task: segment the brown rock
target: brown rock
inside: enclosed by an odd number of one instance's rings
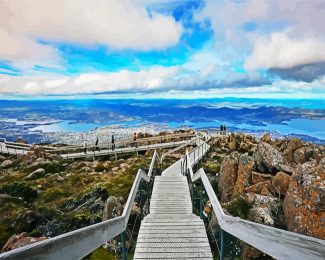
[[[297,164],[302,164],[306,161],[305,150],[302,148],[298,149],[293,153],[293,161]]]
[[[10,237],[2,249],[1,253],[5,252],[18,248],[31,244],[47,239],[47,237],[36,237],[38,238],[28,236],[28,234],[24,232],[18,235],[14,235]]]
[[[273,186],[272,185],[271,180],[266,181],[262,182],[261,182],[248,187],[245,190],[246,192],[258,194],[267,196],[271,196],[275,191]]]
[[[287,146],[287,147],[283,154],[288,161],[288,162],[292,162],[293,160],[293,154],[296,150],[301,148],[302,147],[302,143],[300,139],[296,138],[292,138],[294,139],[291,139]]]
[[[283,205],[285,221],[289,231],[291,231],[319,238],[325,239],[324,225],[325,213],[325,172],[320,165],[317,165],[316,161],[310,161],[298,166],[292,176],[286,196]]]
[[[264,256],[265,256],[265,254],[257,249],[245,243],[243,243],[242,254],[242,259],[244,260],[259,259]]]
[[[283,172],[278,172],[274,178],[273,179],[272,184],[278,194],[282,195],[286,195],[289,185],[290,182],[292,178],[291,176]]]
[[[234,196],[242,194],[242,193],[246,190],[244,189],[250,185],[250,179],[251,173],[255,168],[255,163],[254,159],[246,154],[244,154],[240,156],[239,160],[239,164],[237,174],[237,178],[233,194]]]
[[[239,154],[238,152],[234,152],[224,158],[221,164],[219,180],[218,185],[219,190],[222,194],[221,199],[222,202],[226,202],[230,200],[232,196],[234,188],[237,178],[238,162]]]
[[[253,170],[252,175],[252,183],[255,184],[262,182],[264,182],[272,179],[273,177],[273,175],[269,174],[265,174],[257,172],[254,172]]]

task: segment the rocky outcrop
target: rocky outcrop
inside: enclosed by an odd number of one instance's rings
[[[238,152],[234,152],[227,156],[225,157],[222,162],[220,169],[220,173],[218,186],[219,190],[222,195],[221,200],[222,202],[226,202],[230,200],[232,196],[234,190],[234,186],[236,182],[237,178],[237,174],[239,159],[239,154]]]
[[[283,166],[287,165],[287,161],[283,156],[278,150],[267,143],[262,142],[258,144],[257,150],[255,154],[255,159],[258,170],[262,172],[269,172],[274,174],[278,172],[279,171],[286,171],[286,170]]]
[[[317,165],[316,161],[310,161],[298,166],[293,175],[289,185],[283,205],[285,220],[288,230],[320,238],[325,239],[324,225],[325,217],[325,172],[322,162]]]
[[[253,158],[254,157],[249,156],[246,154],[241,154],[239,158],[239,164],[237,174],[237,178],[233,194],[234,196],[242,194],[245,190],[245,188],[249,186],[250,184],[250,177],[252,172],[255,168],[255,162]]]
[[[45,240],[48,238],[46,237],[31,237],[26,233],[25,232],[18,235],[15,235],[11,236],[2,249],[2,253],[18,248],[31,244],[41,241]]]

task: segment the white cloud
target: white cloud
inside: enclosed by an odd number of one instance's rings
[[[253,54],[246,60],[245,68],[249,69],[264,68],[290,68],[299,65],[325,61],[325,41],[323,42],[316,38],[295,39],[289,38],[288,33],[272,33],[270,37],[265,38],[261,38],[255,42]]]
[[[33,37],[62,42],[69,42],[89,45],[100,44],[106,45],[118,49],[122,49],[127,48],[139,50],[162,49],[178,43],[183,29],[180,23],[177,23],[173,17],[156,13],[149,14],[146,10],[144,5],[130,0],[117,1],[95,0],[88,0],[84,1],[72,0],[43,1],[39,0],[12,0],[12,1],[0,1],[0,21],[1,27],[9,33]]]
[[[239,52],[252,53],[246,62],[246,68],[268,68],[272,67],[279,68],[287,68],[303,64],[304,62],[311,63],[325,61],[324,53],[325,39],[325,2],[322,0],[314,0],[310,1],[300,0],[289,1],[277,0],[262,0],[232,1],[222,1],[207,0],[207,4],[197,16],[197,20],[209,19],[214,30],[217,50],[223,50],[227,46],[233,46]],[[243,29],[243,25],[251,22],[257,24],[257,29],[246,33]],[[233,58],[238,61],[238,57]],[[232,59],[229,56],[225,58]]]
[[[61,76],[50,74],[51,75],[20,76],[16,77],[4,75],[0,75],[0,94],[5,94],[16,93],[28,95],[43,95],[56,94],[58,95],[65,94],[100,93],[105,92],[140,92],[153,91],[164,88],[166,84],[176,76],[179,71],[179,67],[151,67],[150,69],[137,72],[124,70],[118,72],[104,73],[88,73],[77,76]]]

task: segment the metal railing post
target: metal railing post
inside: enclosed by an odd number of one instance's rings
[[[123,260],[127,260],[126,245],[125,236],[125,232],[124,230],[121,234],[121,248],[122,258]]]
[[[200,217],[202,220],[203,216],[203,183],[201,178],[200,182],[201,186],[200,184],[201,188],[200,186],[200,203],[199,207],[200,211]]]
[[[224,232],[221,228],[220,231],[220,241],[221,239],[220,244],[220,260],[223,260],[224,256]]]

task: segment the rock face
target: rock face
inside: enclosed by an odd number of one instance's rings
[[[237,195],[242,194],[245,190],[245,188],[249,186],[250,182],[250,177],[252,172],[255,168],[255,163],[254,159],[246,154],[242,154],[239,158],[239,164],[237,174],[237,178],[234,190],[233,195]]]
[[[120,216],[122,216],[121,215],[123,211],[123,203],[122,205],[123,198],[119,197],[111,196],[106,200],[103,214],[103,220],[106,220]]]
[[[28,236],[28,234],[26,233],[22,233],[20,234],[11,236],[2,249],[2,253],[18,248],[31,244],[47,239],[47,237],[39,237],[37,238]]]
[[[301,233],[307,235],[325,239],[324,225],[325,219],[325,172],[321,162],[318,166],[314,160],[300,165],[299,165],[293,174],[289,186],[283,205],[285,221],[288,229],[290,231]]]
[[[231,155],[225,157],[222,162],[220,169],[220,173],[218,187],[222,195],[221,201],[226,202],[230,200],[232,196],[234,190],[234,186],[236,182],[237,178],[237,174],[239,159],[239,154],[238,152],[234,152],[230,154]]]
[[[255,154],[255,159],[258,170],[262,172],[269,172],[274,174],[278,172],[279,171],[283,171],[284,169],[283,165],[287,165],[287,161],[278,150],[273,147],[270,144],[262,142],[258,144],[257,150]]]

